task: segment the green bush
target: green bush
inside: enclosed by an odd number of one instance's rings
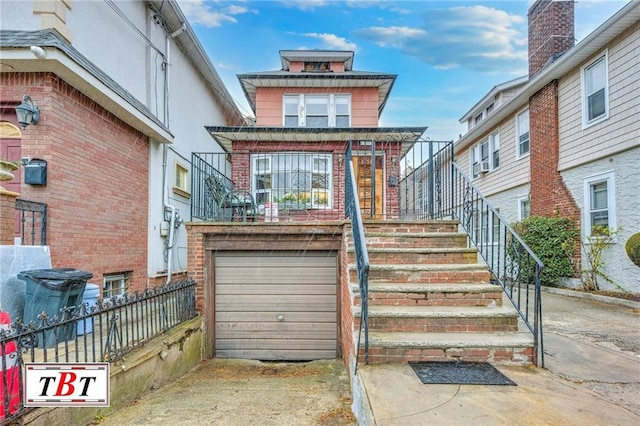
[[[625,247],[628,256],[635,265],[640,266],[640,232],[632,235],[627,241]]]
[[[533,216],[511,225],[514,229],[545,265],[541,275],[541,283],[554,286],[560,278],[574,276],[574,270],[572,258],[574,253],[577,239],[579,234],[574,225],[573,221],[566,218]]]

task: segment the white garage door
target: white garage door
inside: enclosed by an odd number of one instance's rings
[[[307,360],[336,358],[337,352],[336,295],[336,252],[275,252],[271,253],[255,252],[218,252],[215,257],[215,356],[222,358],[238,358],[268,360]]]

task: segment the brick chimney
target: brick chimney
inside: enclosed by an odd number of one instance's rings
[[[529,78],[531,79],[557,56],[574,46],[575,35],[574,26],[574,0],[537,0],[530,8],[528,14],[528,42]]]
[[[576,227],[580,230],[580,210],[565,183],[558,169],[559,161],[559,126],[558,79],[550,81],[529,99],[530,129],[530,178],[531,214],[537,216],[559,216],[572,219]],[[537,0],[529,10],[529,79],[553,62],[555,56],[574,46],[574,1]],[[579,271],[580,265],[580,245],[576,242],[573,257]]]

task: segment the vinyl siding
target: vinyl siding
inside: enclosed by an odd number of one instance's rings
[[[577,68],[559,81],[560,149],[559,170],[566,170],[640,145],[640,95],[640,62],[637,55],[640,50],[640,23],[639,22],[614,40],[608,48],[609,104],[609,118],[584,129],[582,125],[582,108],[580,68]],[[606,51],[601,50],[582,65],[590,63]]]

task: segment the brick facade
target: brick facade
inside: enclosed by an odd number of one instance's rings
[[[547,65],[552,57],[573,47],[575,38],[574,25],[574,1],[554,0],[538,0],[529,10],[528,14],[529,28],[528,44],[529,58],[529,75],[530,79]]]
[[[101,283],[104,273],[131,272],[130,290],[138,290],[147,287],[147,235],[149,140],[147,136],[133,129],[53,73],[1,73],[0,86],[5,101],[14,100],[17,106],[24,94],[29,94],[41,110],[40,121],[22,132],[22,156],[43,159],[48,162],[47,185],[42,187],[23,185],[20,197],[47,204],[47,241],[51,249],[53,267],[70,267],[88,271],[94,274],[92,282]]]

